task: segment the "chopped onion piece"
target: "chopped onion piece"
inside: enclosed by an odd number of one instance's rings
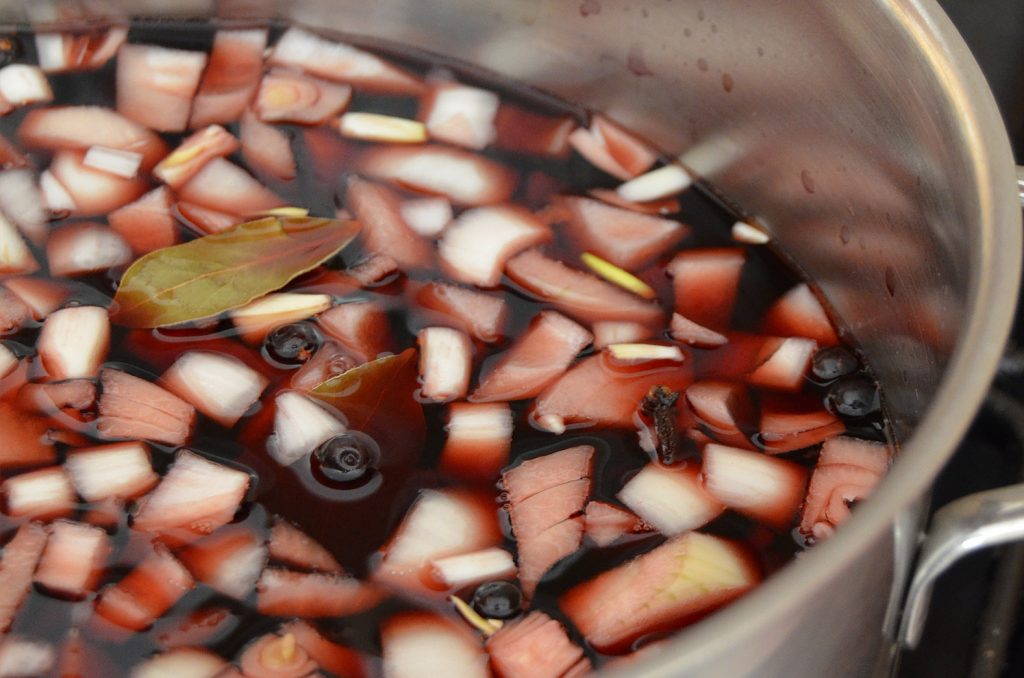
[[[438,250],[443,269],[453,278],[482,287],[494,287],[500,282],[506,262],[513,256],[526,249],[551,240],[552,234],[546,225],[529,212],[521,208],[506,206],[483,206],[463,212],[445,231]]]
[[[496,137],[495,119],[500,103],[498,95],[490,91],[453,82],[436,83],[432,92],[425,99],[420,113],[432,138],[448,143],[478,150],[488,146]]]
[[[45,641],[14,635],[10,635],[0,639],[0,676],[10,677],[46,675],[50,672],[56,662],[56,653],[53,646]]]
[[[41,191],[37,189],[34,173],[28,169],[11,169],[0,172],[0,211],[13,221],[18,228],[28,239],[36,244],[42,244],[49,234],[49,217],[42,203]]]
[[[160,480],[152,469],[148,449],[144,443],[133,441],[107,445],[74,451],[66,457],[66,467],[79,494],[89,502],[99,502],[109,499],[133,498],[152,488]]]
[[[651,462],[626,483],[617,497],[643,520],[666,536],[674,536],[701,527],[722,513],[725,507],[702,489],[698,468],[667,467]]]
[[[164,534],[170,536],[177,530],[177,539],[207,534],[232,521],[243,501],[252,480],[249,473],[206,458],[183,448],[178,450],[173,463],[157,487],[150,493],[138,501],[133,526],[137,530]]]
[[[99,146],[91,146],[86,153],[83,161],[84,165],[125,178],[132,178],[136,176],[143,158],[141,154],[127,151]]]
[[[93,222],[77,222],[56,230],[47,243],[46,252],[51,275],[60,276],[77,276],[108,269],[128,263],[132,258],[131,248],[121,235],[109,227]]]
[[[51,378],[57,380],[96,376],[100,365],[106,355],[109,342],[110,328],[107,309],[96,306],[72,306],[57,311],[49,315],[44,324],[37,343],[39,358]]]
[[[94,589],[110,551],[110,543],[106,532],[101,528],[77,522],[58,520],[50,526],[48,540],[34,577],[35,582],[46,590],[73,599],[81,599]]]
[[[29,273],[38,269],[38,264],[15,226],[0,214],[0,273]]]
[[[290,465],[316,448],[328,439],[345,432],[346,428],[343,423],[314,401],[300,393],[290,391],[279,394],[275,399],[276,411],[274,419],[274,434],[268,441],[268,452],[282,466]]]
[[[0,96],[7,102],[15,106],[22,106],[37,103],[50,102],[53,98],[53,94],[45,74],[39,67],[25,64],[12,64],[0,69]]]
[[[198,410],[228,428],[232,427],[259,398],[268,380],[234,356],[207,351],[190,351],[180,356],[161,378],[171,391],[194,406]]]
[[[57,466],[15,476],[4,481],[0,487],[0,491],[5,497],[5,513],[16,517],[23,516],[42,518],[66,514],[73,509],[76,497],[70,478],[62,467]]]
[[[443,402],[465,397],[468,387],[472,365],[472,347],[468,336],[459,330],[443,327],[429,327],[419,331],[421,395],[426,401]]]
[[[54,176],[48,169],[41,173],[39,183],[44,203],[52,212],[74,212],[78,207],[71,196],[65,188]]]
[[[400,205],[400,211],[402,218],[410,228],[423,237],[435,237],[453,220],[453,213],[451,203],[444,197],[428,197],[403,201]]]
[[[432,569],[436,577],[448,587],[455,588],[512,575],[517,571],[510,552],[496,547],[479,551],[432,560]]]
[[[187,128],[192,102],[208,59],[206,52],[181,50],[154,45],[138,44],[126,44],[118,51],[116,76],[117,112],[157,132],[182,132]]]
[[[44,72],[60,71],[67,67],[67,60],[64,47],[65,37],[62,33],[37,33],[35,39],[38,64]]]
[[[338,124],[341,135],[350,138],[368,141],[395,143],[420,143],[427,141],[427,133],[425,125],[421,122],[413,120],[380,114],[361,112],[348,112],[341,116]]]

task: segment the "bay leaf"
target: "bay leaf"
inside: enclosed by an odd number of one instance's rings
[[[373,437],[381,448],[382,460],[385,464],[414,461],[421,452],[425,437],[426,428],[422,405],[414,398],[418,385],[417,351],[412,347],[397,355],[389,355],[355,367],[318,385],[310,394],[338,410],[345,418],[349,428],[361,431]]]
[[[244,305],[252,300],[283,287],[294,278],[316,267],[339,251],[354,239],[360,228],[357,222],[319,218],[271,216],[242,224],[226,231],[151,252],[135,261],[124,274],[114,299],[112,319],[122,325],[139,328],[163,327],[208,318]]]

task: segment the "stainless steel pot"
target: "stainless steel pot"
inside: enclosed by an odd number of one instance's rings
[[[917,539],[917,519],[932,482],[981,404],[1009,329],[1019,284],[1021,214],[1009,145],[991,94],[964,43],[933,0],[467,0],[301,0],[276,4],[259,0],[104,2],[100,9],[85,0],[73,11],[250,18],[275,16],[453,56],[612,115],[675,154],[762,221],[791,256],[820,287],[868,355],[880,379],[902,448],[891,474],[846,527],[740,601],[688,630],[658,655],[624,670],[624,674],[654,676],[860,676],[890,670],[902,589]],[[57,17],[51,4],[28,2],[23,7],[36,22]],[[8,5],[0,9],[15,21],[23,8]]]

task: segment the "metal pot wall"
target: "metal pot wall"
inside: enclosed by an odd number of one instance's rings
[[[972,419],[991,378],[1014,314],[1021,254],[1020,209],[1010,148],[991,94],[962,40],[933,0],[513,0],[306,0],[277,4],[255,0],[222,3],[149,1],[102,4],[130,15],[250,18],[274,16],[452,56],[609,114],[654,140],[764,222],[788,254],[819,286],[864,350],[879,377],[902,449],[891,475],[837,536],[807,553],[752,594],[684,632],[663,652],[624,671],[632,676],[859,676],[890,670],[901,591],[916,540],[916,520],[932,481]],[[47,21],[57,16],[49,3],[25,3],[32,21]],[[23,20],[22,8],[0,7],[9,21]]]

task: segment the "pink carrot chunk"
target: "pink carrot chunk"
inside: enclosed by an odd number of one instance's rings
[[[517,542],[520,577],[524,594],[531,597],[544,573],[553,565],[579,548],[583,534],[583,520],[581,516],[590,490],[593,448],[589,446],[577,446],[528,460],[503,474],[502,484],[509,498],[509,513],[513,531]]]
[[[492,667],[499,678],[561,678],[567,675],[584,675],[590,672],[591,667],[581,648],[571,641],[562,625],[541,611],[534,611],[522,619],[506,625],[487,641],[486,648],[489,653]]]
[[[585,535],[591,539],[597,546],[602,547],[610,545],[626,535],[650,532],[651,528],[642,521],[638,516],[623,508],[599,501],[589,501],[585,509]]]
[[[5,544],[0,552],[0,578],[5,583],[0,589],[0,634],[8,633],[13,623],[15,616],[31,589],[33,576],[47,540],[47,535],[43,527],[36,523],[25,523],[18,530],[10,541]]]
[[[179,189],[179,197],[183,200],[210,209],[233,215],[249,215],[261,213],[284,205],[284,201],[257,181],[243,169],[223,158],[218,157],[209,161],[190,179]]]
[[[9,290],[24,304],[30,309],[33,318],[40,322],[64,304],[70,293],[68,288],[62,283],[41,278],[25,277],[7,278],[2,285]]]
[[[439,81],[432,84],[430,91],[421,100],[420,117],[425,123],[428,132],[433,139],[476,150],[484,149],[496,138],[495,119],[500,103],[498,95],[490,91],[453,82]]]
[[[99,416],[97,420],[97,429],[102,436],[108,438],[144,439],[175,445],[182,445],[190,436],[195,416],[194,408],[178,397],[153,383],[115,369],[102,369],[100,376],[102,391],[99,402]]]
[[[262,77],[254,106],[259,119],[265,122],[290,122],[302,124],[319,125],[338,115],[348,106],[352,92],[350,87],[329,82],[298,73],[276,69]]]
[[[694,346],[705,348],[715,348],[728,343],[728,337],[695,322],[678,313],[674,313],[671,321],[670,332],[673,339]]]
[[[166,154],[167,148],[159,136],[145,126],[129,119],[110,109],[97,106],[60,106],[30,110],[18,129],[18,139],[28,147],[52,150],[75,150],[84,151],[93,146],[102,146],[143,154],[142,171],[148,171]]]
[[[886,444],[841,436],[825,441],[812,475],[804,505],[799,529],[805,537],[820,540],[829,537],[837,527],[847,520],[851,514],[850,507],[852,503],[867,498],[887,470],[891,459],[891,451]]]
[[[139,198],[148,188],[148,183],[141,177],[125,178],[92,168],[85,164],[85,154],[79,151],[61,150],[54,155],[48,171],[64,190],[73,205],[70,211],[77,216],[93,216],[104,215]]]
[[[363,362],[368,362],[391,349],[389,322],[385,310],[377,303],[370,301],[356,301],[339,304],[320,314],[317,319],[324,331],[339,342],[343,348]]]
[[[643,398],[652,386],[663,386],[675,391],[683,390],[692,382],[692,374],[686,362],[681,365],[672,364],[636,370],[615,367],[602,355],[592,355],[579,361],[537,397],[531,419],[536,426],[559,435],[569,426],[597,426],[630,427],[634,426],[634,416]]]
[[[568,142],[575,150],[592,164],[615,177],[625,180],[641,174],[650,168],[657,160],[657,154],[652,148],[604,116],[597,114],[592,117],[589,128],[578,128],[569,135]]]
[[[768,356],[746,377],[749,383],[764,388],[795,392],[800,390],[817,346],[816,341],[797,337],[791,337],[768,342],[762,355]]]

